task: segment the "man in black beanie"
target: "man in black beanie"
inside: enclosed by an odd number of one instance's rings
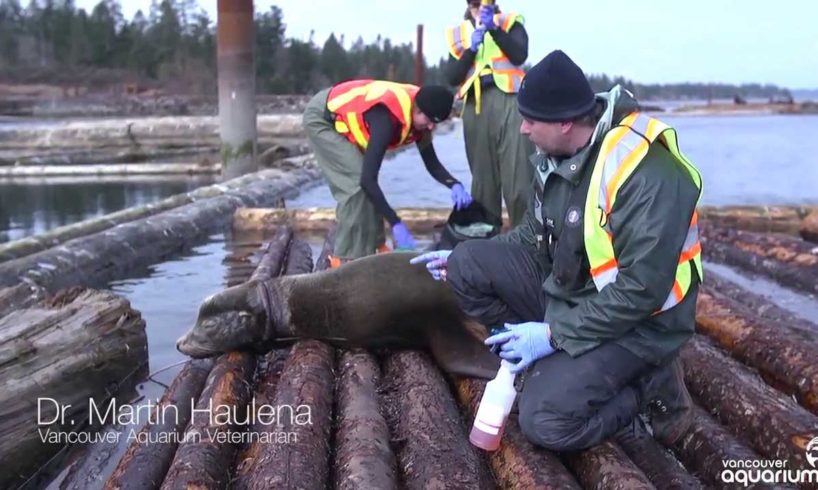
[[[309,142],[337,203],[336,212],[337,225],[334,252],[330,265],[335,268],[343,262],[386,250],[383,219],[391,225],[394,249],[415,249],[413,236],[386,200],[378,184],[378,175],[386,150],[415,143],[427,170],[437,181],[451,189],[451,200],[457,209],[471,204],[471,197],[460,182],[454,179],[439,161],[431,141],[431,133],[437,124],[449,118],[452,108],[454,94],[445,87],[432,85],[423,87],[386,81],[354,80],[338,84],[315,95],[305,108],[303,123]]]
[[[499,348],[501,357],[514,362],[513,371],[528,369],[519,403],[519,421],[524,434],[534,443],[555,451],[586,449],[611,436],[632,437],[643,413],[650,420],[655,438],[670,446],[684,434],[691,422],[691,401],[684,384],[678,351],[694,332],[696,296],[703,276],[696,213],[702,183],[700,174],[679,149],[674,129],[641,113],[633,96],[619,85],[595,96],[582,70],[562,51],[553,51],[527,73],[517,98],[523,121],[520,130],[538,149],[531,159],[536,177],[533,200],[521,225],[491,240],[473,240],[458,244],[452,252],[440,251],[418,257],[436,277],[447,278],[464,312],[488,326],[507,329],[486,339],[486,344]]]

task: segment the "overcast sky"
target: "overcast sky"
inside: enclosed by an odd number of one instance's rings
[[[528,61],[535,63],[553,49],[561,48],[587,72],[625,76],[639,82],[654,83],[682,82],[773,83],[791,88],[818,88],[818,0],[685,0],[676,2],[591,0],[500,0],[500,6],[507,11],[516,11],[524,15],[530,40]],[[255,0],[256,11],[267,10],[274,3],[282,8],[288,36],[304,39],[314,30],[314,40],[320,47],[331,32],[345,35],[347,48],[359,35],[370,42],[379,34],[398,42],[414,42],[417,23],[425,24],[424,46],[427,59],[431,63],[446,54],[444,31],[448,25],[458,23],[467,2],[460,0],[284,0],[277,1]],[[121,0],[125,17],[130,20],[138,8],[148,13],[151,0]],[[216,0],[199,0],[199,4],[216,20]],[[90,11],[97,0],[78,0],[77,5]]]

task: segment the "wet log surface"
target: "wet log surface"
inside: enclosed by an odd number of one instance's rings
[[[132,442],[111,476],[103,488],[120,490],[135,489],[158,489],[165,478],[185,429],[190,421],[191,409],[199,398],[214,363],[213,359],[190,360],[174,379],[153,411],[153,415],[139,433],[138,439]],[[166,442],[152,442],[168,438]]]
[[[760,459],[759,455],[744,443],[729,432],[702,409],[696,405],[694,409],[693,421],[691,427],[672,449],[688,469],[708,483],[712,487],[721,489],[736,488],[735,484],[725,483],[721,475],[726,461],[754,461]],[[790,487],[756,484],[747,488],[763,489],[786,488]]]
[[[799,232],[802,238],[805,240],[818,244],[818,210],[817,210],[810,213],[801,223],[799,227]]]
[[[814,208],[807,206],[729,206],[725,207],[700,207],[699,216],[702,221],[710,225],[747,231],[766,233],[785,233],[793,235],[797,234],[801,220]]]
[[[401,351],[391,355],[385,360],[384,377],[381,388],[382,404],[389,427],[401,474],[400,488],[424,489],[494,488],[484,461],[476,450],[468,441],[466,429],[451,392],[439,371],[425,353],[414,351]]]
[[[555,454],[531,444],[521,432],[516,415],[512,414],[506,424],[500,446],[497,451],[487,453],[487,457],[498,486],[505,489],[581,489],[580,485]],[[486,381],[469,378],[461,378],[456,381],[456,388],[458,399],[466,414],[465,420],[472,423],[486,385]],[[470,430],[469,423],[466,430]]]
[[[812,411],[818,414],[818,331],[810,332],[771,322],[751,313],[740,304],[707,288],[698,295],[696,320],[697,331],[706,335],[741,362],[758,370],[767,383],[786,394],[794,395],[801,404]]]
[[[72,285],[98,285],[122,276],[139,266],[148,265],[176,253],[227,223],[235,209],[241,206],[276,202],[280,197],[297,192],[298,187],[317,177],[317,169],[306,169],[285,173],[275,169],[257,173],[255,182],[233,189],[220,196],[189,204],[149,217],[126,223],[96,234],[66,242],[63,246],[0,264],[0,286],[14,285],[22,281],[36,284],[51,291]]]
[[[756,374],[721,352],[701,336],[696,336],[682,348],[681,355],[684,365],[686,383],[691,392],[709,412],[713,413],[733,434],[746,441],[760,454],[768,458],[786,460],[790,469],[811,468],[806,464],[805,448],[812,439],[818,436],[818,418],[800,406],[793,400],[765,384]]]
[[[642,424],[638,422],[632,425],[632,430],[623,432],[616,438],[616,442],[629,458],[633,462],[639,467],[653,484],[658,488],[670,490],[699,490],[704,488],[701,482],[687,471],[675,457],[648,433]]]
[[[797,238],[782,235],[747,232],[725,228],[703,226],[702,230],[704,255],[709,259],[740,267],[752,273],[762,273],[789,287],[799,289],[811,294],[818,294],[818,251],[813,244]]]
[[[110,292],[73,288],[59,293],[29,308],[17,310],[0,319],[0,414],[0,477],[0,486],[10,486],[19,476],[26,476],[62,446],[57,443],[43,443],[39,430],[60,433],[97,428],[100,420],[89,420],[91,398],[101,414],[106,412],[109,398],[114,394],[122,397],[118,403],[128,402],[135,381],[147,370],[147,343],[144,320],[127,300]],[[62,408],[70,405],[63,420],[59,421],[57,407],[49,401],[38,408],[39,397],[54,399]],[[52,424],[37,425],[38,409],[44,421],[55,420]]]
[[[334,451],[334,488],[341,490],[351,490],[362,488],[392,489],[397,487],[396,459],[389,445],[390,438],[388,426],[379,409],[377,391],[381,378],[380,369],[375,359],[366,350],[355,350],[341,354],[336,389],[337,415]]]
[[[656,488],[642,471],[634,464],[617,444],[610,441],[607,441],[583,451],[569,453],[565,455],[565,460],[585,489],[606,490],[628,490],[636,488],[645,489],[651,489]]]

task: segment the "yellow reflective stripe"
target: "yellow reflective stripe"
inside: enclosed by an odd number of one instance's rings
[[[464,51],[464,47],[460,40],[460,36],[455,34],[459,34],[460,27],[456,27],[447,29],[446,34],[450,53],[454,58],[459,60],[462,56]]]
[[[605,204],[606,213],[610,214],[614,204],[618,190],[622,183],[631,175],[647,152],[649,145],[646,139],[641,139],[636,147],[627,154],[616,166],[616,168],[610,180],[604,184],[607,188],[607,201]]]
[[[404,122],[401,134],[400,143],[403,143],[406,139],[412,127],[412,99],[404,85],[400,88],[392,91],[395,95],[401,107],[404,118]]]
[[[358,144],[361,148],[366,149],[368,145],[368,141],[363,132],[358,120],[357,114],[353,112],[349,112],[347,115],[347,121],[351,132]]]
[[[335,129],[338,133],[345,134],[349,132],[349,128],[345,122],[341,120],[336,120],[335,123]]]
[[[616,153],[624,153],[625,149],[620,146],[620,142],[625,138],[633,135],[627,127],[620,127],[613,128],[604,139],[598,158],[599,172],[599,178],[596,182],[592,182],[590,189],[599,189],[598,203],[606,203],[609,201],[608,196],[608,183],[616,170],[616,165],[621,157],[613,156]],[[595,166],[595,172],[597,171]],[[601,209],[605,209],[600,206]]]
[[[368,84],[352,89],[340,95],[334,97],[326,103],[330,112],[336,112],[341,107],[356,98],[367,93],[371,84]]]

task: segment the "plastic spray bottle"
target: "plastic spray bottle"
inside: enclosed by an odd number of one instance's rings
[[[493,451],[498,449],[504,430],[505,425],[517,394],[514,385],[515,375],[509,371],[509,362],[502,360],[496,378],[488,382],[480,402],[469,438],[470,442],[477,447],[487,451]]]

